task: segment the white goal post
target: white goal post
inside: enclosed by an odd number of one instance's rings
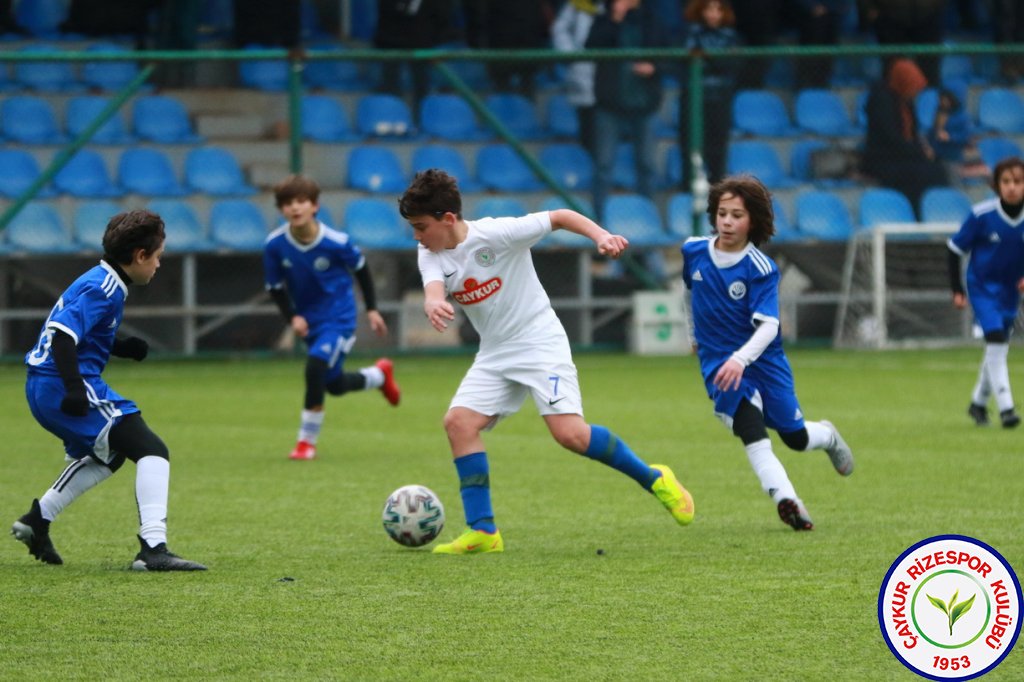
[[[969,310],[958,310],[953,307],[948,274],[948,238],[960,228],[956,223],[885,223],[854,232],[847,245],[833,341],[836,348],[913,348],[962,344],[971,338],[971,315]]]

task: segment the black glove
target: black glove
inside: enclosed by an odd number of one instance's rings
[[[130,337],[122,339],[116,339],[111,350],[112,354],[118,357],[129,358],[138,361],[144,360],[148,356],[149,345],[144,339],[137,337]]]
[[[66,393],[61,402],[60,408],[62,412],[70,416],[79,417],[85,417],[88,413],[89,403],[84,383],[80,379],[70,384],[65,384]]]

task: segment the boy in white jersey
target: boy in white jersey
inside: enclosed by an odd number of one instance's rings
[[[683,246],[683,279],[690,293],[691,331],[708,395],[714,402],[715,413],[743,443],[750,463],[765,490],[772,498],[781,519],[796,530],[812,530],[812,522],[778,458],[774,455],[766,427],[774,428],[787,446],[795,450],[825,449],[838,473],[847,477],[853,470],[852,452],[831,422],[805,422],[796,396],[791,368],[783,351],[779,329],[778,295],[779,273],[776,264],[757,248],[774,234],[774,218],[770,193],[760,181],[751,176],[734,176],[713,185],[709,194],[707,211],[716,233],[710,237],[690,238]]]
[[[296,445],[288,457],[293,460],[313,460],[316,455],[316,445],[323,423],[325,393],[341,395],[351,391],[379,389],[390,404],[397,407],[401,391],[393,377],[393,362],[385,357],[357,372],[344,372],[344,362],[354,343],[358,311],[353,290],[353,279],[359,283],[371,329],[379,336],[387,335],[387,326],[377,307],[373,280],[364,256],[347,234],[328,228],[316,218],[320,188],[312,178],[293,174],[274,187],[276,205],[287,222],[272,232],[265,242],[263,258],[267,290],[292,330],[306,342],[308,355],[305,370],[305,396]]]
[[[993,171],[993,183],[998,196],[974,205],[958,232],[947,242],[950,250],[949,265],[954,307],[965,308],[969,296],[976,323],[984,335],[985,349],[978,376],[967,413],[980,427],[988,424],[987,402],[994,395],[1003,428],[1015,428],[1021,420],[1014,407],[1007,362],[1010,335],[1021,304],[1021,295],[1024,290],[1024,159],[1010,157],[999,162]],[[966,293],[961,278],[961,259],[970,253],[966,279]]]
[[[399,201],[399,210],[412,226],[419,245],[418,260],[426,295],[424,311],[432,326],[441,333],[454,318],[454,307],[445,299],[448,293],[460,306],[480,336],[480,350],[452,400],[443,421],[459,477],[467,530],[452,542],[435,547],[434,553],[463,554],[503,551],[503,540],[495,523],[490,499],[489,468],[481,433],[520,408],[530,394],[556,442],[568,449],[599,461],[625,473],[658,498],[681,526],[693,522],[693,499],[666,465],[647,465],[606,427],[588,425],[584,420],[576,368],[572,360],[568,339],[534,270],[530,248],[554,229],[565,229],[592,239],[602,255],[617,258],[629,244],[624,237],[611,234],[578,212],[562,209],[514,218],[463,220],[461,198],[455,179],[443,171],[434,169],[418,173]]]
[[[119,338],[115,334],[122,320],[125,300],[131,285],[144,286],[154,277],[164,250],[164,221],[151,211],[135,210],[112,217],[105,231],[102,245],[104,254],[100,263],[79,277],[64,291],[44,324],[36,346],[24,357],[27,368],[26,394],[31,413],[42,426],[63,441],[68,465],[44,496],[32,502],[30,510],[11,526],[14,537],[28,546],[30,554],[47,564],[63,564],[49,537],[49,526],[59,513],[81,495],[116,472],[127,458],[136,464],[136,495],[140,524],[140,549],[131,568],[148,571],[179,571],[206,570],[203,565],[177,557],[166,547],[169,474],[169,451],[161,439],[149,429],[135,403],[117,394],[100,376],[111,355],[142,361],[148,354],[148,343],[139,337]]]

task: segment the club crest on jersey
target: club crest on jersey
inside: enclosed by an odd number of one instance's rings
[[[288,258],[284,258],[282,261],[282,266],[285,268],[289,268],[293,267],[292,263]]]
[[[735,281],[729,286],[728,293],[733,300],[741,300],[746,295],[747,289],[745,283],[741,281]]]
[[[489,297],[500,289],[502,285],[502,280],[496,277],[481,283],[472,278],[465,280],[463,290],[452,293],[452,297],[459,303],[465,305],[470,305],[481,302]]]
[[[476,263],[482,267],[489,267],[493,265],[495,261],[495,252],[489,247],[483,247],[474,252],[474,259]]]
[[[320,271],[326,271],[330,266],[330,261],[327,257],[321,256],[314,259],[314,266],[315,270]]]

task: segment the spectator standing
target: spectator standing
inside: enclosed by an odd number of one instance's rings
[[[873,29],[879,44],[883,45],[896,44],[940,44],[944,38],[947,0],[859,0],[862,4],[862,14],[867,22]],[[940,80],[939,58],[935,56],[923,56],[920,60],[920,67],[929,82],[937,84]]]
[[[517,0],[513,2],[488,1],[468,3],[467,24],[467,40],[472,47],[501,50],[541,49],[550,47],[550,25],[555,13],[548,0]],[[487,67],[490,78],[496,90],[503,92],[516,92],[532,99],[535,93],[535,81],[537,73],[542,67],[541,62],[488,62]]]
[[[727,149],[732,123],[732,100],[735,87],[735,60],[719,58],[705,60],[703,74],[703,132],[702,153],[709,182],[713,183],[723,178],[726,172]],[[688,27],[684,46],[692,53],[700,53],[707,49],[720,49],[738,46],[739,38],[733,27],[736,19],[729,0],[689,0],[683,13]],[[680,150],[688,150],[690,145],[688,69],[685,69],[680,90]],[[683,153],[684,192],[689,189],[688,154]]]
[[[992,9],[994,38],[997,45],[1024,43],[1024,0],[992,0]],[[1000,55],[1000,71],[1002,76],[1012,84],[1018,82],[1024,73],[1024,56],[1017,54],[1011,55]]]
[[[918,211],[923,192],[930,187],[948,185],[948,179],[945,168],[932,149],[918,132],[914,102],[917,95],[926,87],[928,82],[918,66],[911,59],[901,58],[890,63],[884,79],[871,88],[866,105],[867,129],[862,166],[862,170],[883,185],[901,191],[909,199]]]
[[[657,115],[663,98],[662,71],[657,64],[647,61],[617,61],[605,60],[598,63],[595,84],[595,151],[596,171],[593,186],[594,207],[600,223],[603,218],[603,203],[609,194],[616,150],[622,130],[627,131],[634,146],[637,170],[638,193],[652,198],[655,178],[656,131]],[[667,40],[656,11],[641,0],[611,0],[607,13],[596,18],[587,42],[587,48],[645,48],[666,46]]]
[[[457,30],[451,28],[454,9],[454,0],[378,0],[378,22],[373,44],[376,48],[406,50],[432,48],[459,37]],[[412,111],[418,116],[420,104],[430,91],[431,83],[431,64],[424,61],[405,62],[395,61],[384,61],[381,65],[380,89],[384,92],[398,96],[406,92],[402,84],[402,67],[407,65],[411,74],[412,88]]]
[[[779,20],[783,0],[732,0],[736,21],[735,27],[742,43],[747,46],[756,47],[769,47],[777,45]],[[747,60],[738,74],[738,88],[755,89],[764,87],[765,77],[771,60],[759,57]]]
[[[594,83],[596,68],[594,62],[575,61],[567,65],[565,79],[568,102],[574,107],[578,122],[580,143],[589,153],[594,154],[594,108],[595,104]],[[595,17],[601,8],[597,0],[570,0],[563,5],[551,28],[553,46],[555,50],[570,52],[584,49]]]
[[[842,23],[851,6],[851,0],[794,0],[798,14],[798,32],[800,46],[839,45]],[[827,88],[830,82],[833,66],[833,58],[827,57],[800,58],[797,62],[797,88]]]

